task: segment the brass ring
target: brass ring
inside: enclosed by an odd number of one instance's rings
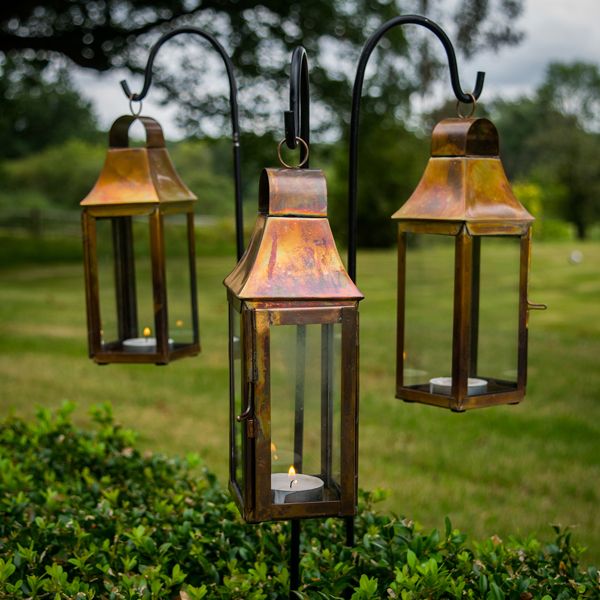
[[[476,100],[475,96],[471,93],[466,93],[466,95],[470,97],[472,101],[471,106],[471,110],[469,114],[467,115],[463,115],[460,110],[461,106],[461,102],[462,101],[458,100],[456,105],[458,117],[462,119],[469,118],[474,114],[476,107]]]
[[[133,98],[129,98],[129,106],[131,113],[134,117],[138,117],[141,113],[143,104],[141,100],[136,100],[134,101],[139,102],[139,109],[136,113],[133,108],[133,102],[134,102]]]
[[[301,143],[304,147],[306,154],[303,160],[297,165],[291,165],[286,163],[282,158],[281,153],[281,149],[283,144],[286,140],[285,138],[280,141],[278,145],[277,152],[279,160],[283,167],[295,169],[302,167],[308,160],[309,156],[309,147],[307,143],[300,137],[296,136],[295,140]]]

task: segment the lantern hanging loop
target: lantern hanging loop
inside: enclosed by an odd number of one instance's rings
[[[283,138],[279,143],[277,148],[277,152],[279,161],[283,167],[287,168],[296,169],[301,168],[308,163],[309,155],[309,147],[306,141],[300,137],[296,135],[295,141],[300,142],[301,146],[301,159],[298,165],[291,165],[285,162],[282,157],[281,150],[283,145],[286,141],[286,138]],[[302,154],[304,156],[302,159]]]
[[[547,310],[548,306],[544,303],[537,303],[531,302],[528,298],[527,300],[527,310],[538,310],[542,311]]]
[[[139,109],[135,110],[133,104],[134,100],[130,98],[129,102],[129,106],[130,110],[132,116],[136,117],[136,118],[140,116],[142,111],[143,103],[141,100],[137,100],[134,102],[138,102],[138,108]]]
[[[472,117],[476,109],[476,98],[470,93],[466,94],[472,98],[470,113],[466,114],[467,115],[461,113],[461,101],[457,99],[456,108],[458,117],[462,119],[468,118]]]
[[[472,103],[480,97],[484,85],[485,73],[477,72],[475,87],[470,94],[463,91],[460,82],[455,51],[449,38],[442,28],[432,20],[419,15],[401,15],[386,22],[372,34],[363,48],[359,61],[353,88],[350,130],[349,157],[349,190],[348,273],[354,282],[356,278],[357,215],[357,171],[360,101],[362,94],[365,72],[369,58],[380,40],[388,31],[397,26],[409,24],[420,25],[433,32],[442,44],[446,52],[452,88],[457,99],[465,104]]]
[[[296,149],[299,140],[305,143],[301,145],[301,156],[300,167],[308,168],[308,149],[310,142],[310,110],[309,77],[307,53],[301,45],[293,50],[290,68],[289,86],[290,90],[289,101],[289,110],[284,111],[285,143],[289,149]]]
[[[140,101],[145,98],[152,84],[153,66],[158,52],[165,42],[180,34],[191,34],[199,36],[208,41],[219,54],[223,60],[228,77],[230,93],[230,107],[232,131],[234,170],[235,202],[236,246],[238,261],[244,252],[243,229],[243,215],[241,169],[239,114],[237,99],[237,86],[231,59],[219,41],[211,34],[195,27],[183,27],[164,34],[151,48],[144,71],[144,81],[142,89],[139,93],[133,93],[125,79],[120,82],[122,89],[130,101]]]

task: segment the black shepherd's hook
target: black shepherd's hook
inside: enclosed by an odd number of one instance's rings
[[[482,91],[485,77],[485,73],[481,72],[477,73],[475,88],[472,93],[464,93],[460,84],[456,56],[451,41],[441,27],[429,19],[419,15],[404,15],[392,19],[383,24],[368,40],[364,47],[359,60],[353,89],[351,115],[349,151],[349,219],[348,242],[348,272],[354,282],[356,278],[357,216],[357,166],[360,101],[362,93],[365,72],[368,61],[373,51],[382,37],[391,29],[398,25],[413,24],[422,26],[434,33],[441,42],[446,52],[450,74],[452,88],[457,99],[463,103],[471,103],[478,99]]]
[[[303,163],[303,168],[308,168],[307,148],[310,144],[310,113],[309,80],[308,62],[306,50],[302,46],[298,46],[293,50],[290,69],[290,109],[284,112],[285,138],[287,147],[294,150],[298,145],[297,137],[299,137],[306,142],[306,147],[300,143],[300,162],[307,161]]]
[[[219,54],[224,62],[229,82],[230,94],[230,106],[232,131],[234,169],[236,243],[237,259],[240,259],[244,251],[243,228],[243,212],[241,174],[240,140],[239,117],[237,99],[237,88],[232,61],[223,47],[215,37],[199,28],[189,27],[184,27],[169,32],[164,35],[152,46],[144,72],[144,83],[140,93],[132,93],[125,79],[120,82],[124,92],[131,101],[140,101],[146,96],[152,83],[152,77],[153,65],[158,52],[162,45],[170,39],[181,34],[194,34],[206,39]]]

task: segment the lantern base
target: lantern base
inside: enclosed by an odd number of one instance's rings
[[[524,396],[524,388],[519,386],[516,382],[481,376],[481,379],[487,381],[487,387],[486,392],[469,395],[463,398],[453,396],[450,394],[432,393],[430,382],[408,386],[398,385],[396,393],[396,397],[407,402],[413,402],[446,408],[456,412],[462,412],[473,409],[505,404],[517,404],[521,402]]]
[[[155,352],[143,349],[138,351],[131,348],[124,347],[123,343],[119,341],[103,343],[101,349],[90,356],[97,363],[101,365],[113,363],[131,363],[135,364],[146,363],[160,365],[165,365],[175,360],[190,356],[195,356],[199,354],[201,350],[199,343],[180,343],[174,342],[169,344],[167,353]]]

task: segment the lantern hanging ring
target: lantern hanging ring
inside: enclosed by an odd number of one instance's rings
[[[462,119],[468,118],[472,117],[476,109],[476,105],[477,101],[475,97],[472,93],[467,93],[466,95],[471,97],[471,111],[467,114],[462,114],[461,109],[461,100],[457,100],[456,107],[458,117]]]
[[[291,165],[285,162],[282,157],[281,150],[283,145],[286,141],[286,138],[283,138],[279,143],[277,149],[278,158],[282,166],[286,168],[297,169],[301,168],[307,163],[309,156],[309,147],[305,140],[298,136],[294,137],[296,142],[300,142],[302,149],[302,154],[304,154],[300,161],[298,165]]]
[[[229,96],[232,132],[234,171],[235,204],[236,243],[237,257],[239,261],[244,251],[243,230],[243,214],[241,168],[239,114],[237,100],[237,87],[231,59],[219,41],[211,34],[195,27],[183,27],[171,31],[163,35],[151,48],[144,71],[144,81],[142,89],[139,93],[133,93],[125,79],[120,82],[122,89],[131,102],[143,100],[151,87],[153,66],[158,52],[165,42],[180,34],[193,34],[207,40],[223,59],[228,79],[230,92]]]
[[[143,104],[142,100],[135,100],[131,97],[129,100],[129,106],[131,114],[136,118],[140,116],[142,110]],[[138,110],[136,111],[133,106],[133,102],[138,102]]]
[[[485,73],[478,71],[474,90],[470,93],[465,93],[462,89],[460,82],[455,51],[449,38],[442,28],[435,22],[425,17],[418,15],[401,15],[387,21],[372,34],[363,48],[358,64],[353,88],[350,126],[348,203],[349,207],[348,230],[348,273],[354,282],[356,278],[356,256],[358,223],[357,210],[357,172],[359,123],[360,103],[367,64],[373,51],[383,36],[394,27],[409,24],[419,25],[434,33],[445,49],[450,73],[451,85],[456,98],[463,103],[472,103],[480,97],[483,88]]]

